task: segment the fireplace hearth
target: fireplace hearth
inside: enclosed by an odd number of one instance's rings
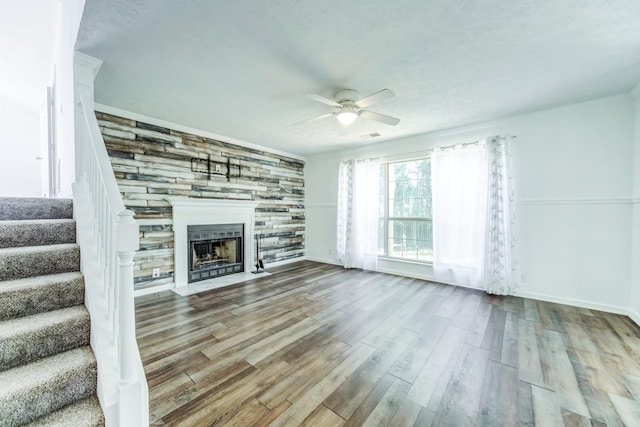
[[[187,229],[188,239],[189,262],[188,281],[190,283],[244,271],[243,249],[244,241],[244,224],[212,224],[210,225],[189,225]]]

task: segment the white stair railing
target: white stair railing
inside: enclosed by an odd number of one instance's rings
[[[148,426],[148,389],[135,335],[135,317],[133,287],[133,257],[139,246],[139,228],[133,217],[134,213],[124,206],[93,108],[93,80],[100,62],[84,55],[76,55],[76,112],[75,120],[76,134],[75,155],[76,181],[74,185],[74,215],[76,219],[78,242],[81,248],[81,270],[85,279],[85,302],[91,316],[91,342],[98,364],[98,396],[105,414],[106,426]]]

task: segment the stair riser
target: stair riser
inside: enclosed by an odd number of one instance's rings
[[[38,419],[32,423],[28,424],[28,427],[66,427],[71,426],[94,427],[105,427],[105,419],[99,401],[96,396],[89,398],[64,408],[58,411],[44,417]]]
[[[34,287],[29,289],[4,292],[0,293],[0,321],[41,313],[82,304],[84,303],[84,281],[82,276],[71,280],[48,284],[46,286]],[[0,283],[0,291],[2,284]]]
[[[82,346],[89,345],[90,331],[90,321],[88,315],[75,318],[60,324],[48,325],[36,331],[32,331],[7,338],[0,337],[0,346],[3,350],[0,354],[0,371],[29,363],[33,361]]]
[[[61,375],[54,381],[42,384],[22,394],[18,394],[9,399],[0,402],[0,427],[21,425],[27,423],[75,402],[86,398],[96,393],[97,379],[97,370],[95,362],[90,365],[65,372],[65,375]]]
[[[15,253],[9,253],[0,258],[0,280],[11,280],[30,277],[76,271],[80,270],[80,253],[78,247],[74,247],[56,251],[39,251]]]
[[[70,219],[73,215],[73,207],[72,200],[68,199],[53,199],[31,198],[0,198],[0,220],[17,220],[40,219]]]
[[[0,248],[35,246],[55,244],[75,243],[76,233],[75,222],[55,223],[24,223],[10,222],[4,223],[0,222]]]

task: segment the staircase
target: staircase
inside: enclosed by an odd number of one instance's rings
[[[96,395],[97,371],[96,359],[90,345],[90,316],[84,305],[84,280],[80,270],[80,249],[76,242],[76,225],[72,218],[73,208],[71,199],[0,198],[0,427],[24,425],[69,426],[104,426],[105,418]]]

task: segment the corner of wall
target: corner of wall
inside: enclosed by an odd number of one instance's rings
[[[636,325],[640,326],[640,312],[636,311],[638,310],[630,309],[627,314],[630,319],[636,323]]]
[[[632,228],[631,232],[632,240],[631,247],[631,282],[629,288],[629,316],[640,326],[640,83],[629,93],[634,99],[634,131],[633,154],[633,189]]]

